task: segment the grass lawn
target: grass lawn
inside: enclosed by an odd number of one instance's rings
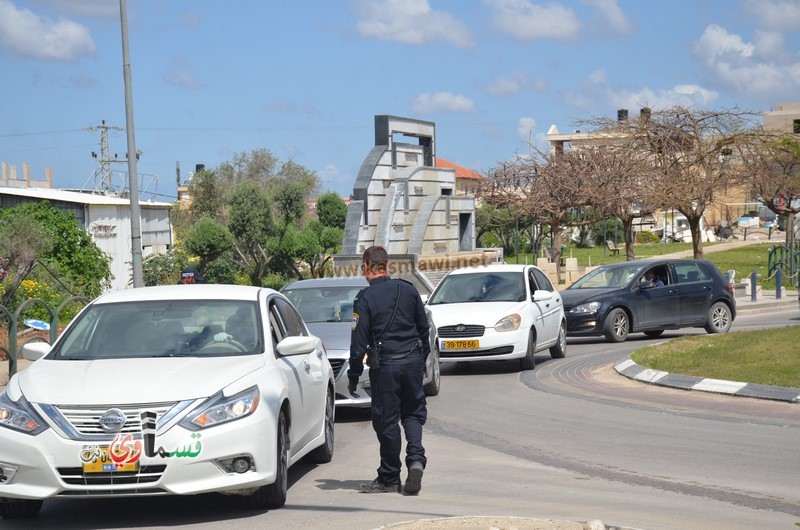
[[[631,356],[632,360],[642,366],[671,373],[733,381],[800,388],[800,326],[792,326],[784,328],[737,332],[724,334],[681,337],[634,351]]]

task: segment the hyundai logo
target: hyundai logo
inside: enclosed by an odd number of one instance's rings
[[[102,429],[106,432],[110,433],[119,432],[123,427],[125,425],[126,419],[124,412],[119,409],[114,408],[108,410],[100,416],[99,423]]]
[[[460,324],[455,326],[455,331],[460,333],[465,331],[466,330],[466,326],[462,324]]]

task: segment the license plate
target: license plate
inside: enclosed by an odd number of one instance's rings
[[[440,350],[452,350],[475,349],[479,349],[479,340],[446,340],[440,342]]]
[[[83,473],[106,473],[135,472],[139,470],[139,463],[138,458],[134,461],[125,461],[120,457],[124,455],[118,451],[117,454],[117,463],[112,459],[109,446],[84,446],[81,458],[83,461]]]

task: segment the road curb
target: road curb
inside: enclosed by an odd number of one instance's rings
[[[642,367],[629,358],[613,367],[621,375],[641,382],[678,389],[709,392],[743,397],[747,397],[795,403],[800,403],[800,389],[721,380],[716,379],[696,377],[670,373]]]

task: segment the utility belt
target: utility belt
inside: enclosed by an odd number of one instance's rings
[[[380,352],[379,356],[381,361],[393,360],[397,360],[404,359],[410,356],[419,351],[419,349],[416,345],[415,347],[408,351],[403,353],[388,353]]]

